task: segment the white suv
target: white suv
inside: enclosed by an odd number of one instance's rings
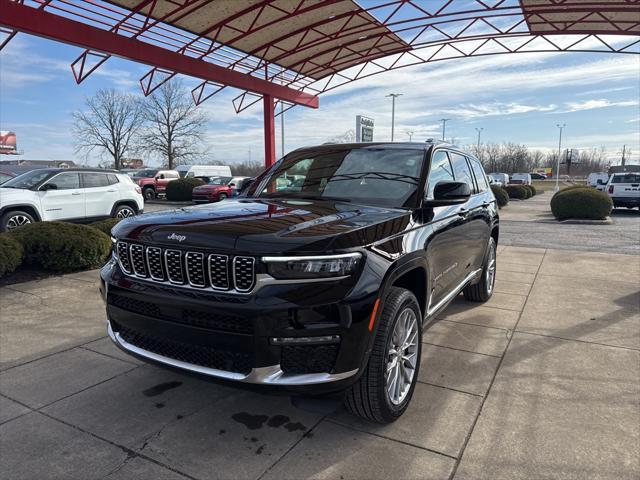
[[[125,218],[143,212],[144,202],[140,188],[125,174],[114,171],[95,169],[38,169],[20,175],[0,185],[0,231],[7,231],[31,222],[57,220],[87,222],[113,217]]]

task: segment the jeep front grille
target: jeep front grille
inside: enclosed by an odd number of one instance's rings
[[[180,250],[171,248],[149,247],[140,244],[118,241],[115,249],[120,266],[125,274],[146,278],[158,282],[189,286],[201,289],[211,289],[219,291],[229,291],[233,290],[244,293],[251,291],[255,285],[255,258],[243,256],[230,257],[219,254],[206,254],[202,252]]]

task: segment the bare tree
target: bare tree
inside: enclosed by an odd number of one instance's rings
[[[205,114],[194,104],[190,94],[183,86],[181,80],[170,80],[158,88],[143,104],[144,117],[147,122],[147,126],[141,137],[141,148],[155,153],[162,158],[165,166],[170,169],[180,164],[192,163],[195,158],[204,154],[206,150],[203,146],[204,129],[208,120]]]
[[[353,129],[351,129],[337,136],[330,139],[329,139],[327,143],[351,143],[355,142],[355,133]]]
[[[80,110],[73,113],[74,122],[72,131],[75,141],[75,148],[77,153],[83,153],[87,155],[96,149],[100,150],[101,154],[108,154],[111,158],[107,163],[112,164],[117,169],[121,167],[121,163],[132,148],[132,141],[142,125],[143,118],[140,102],[135,96],[112,89],[101,89],[94,96],[85,99],[86,110]]]

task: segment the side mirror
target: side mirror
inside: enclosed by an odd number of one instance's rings
[[[52,183],[47,183],[40,188],[41,191],[53,190],[57,190],[58,188],[56,184]]]
[[[430,207],[454,205],[465,203],[470,198],[471,192],[469,185],[464,182],[446,181],[437,183],[434,189],[434,199],[425,201],[425,206]]]
[[[597,185],[603,185],[604,183],[602,179],[598,179],[597,181]]]
[[[235,188],[236,186],[236,184],[234,183],[230,183],[228,186],[231,188]]]

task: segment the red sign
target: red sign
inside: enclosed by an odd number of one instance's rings
[[[9,131],[0,131],[0,154],[17,154],[17,146],[16,133]]]

